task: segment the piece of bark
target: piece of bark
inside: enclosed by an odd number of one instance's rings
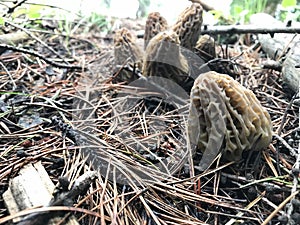
[[[29,35],[26,33],[22,31],[18,31],[20,32],[16,32],[5,34],[1,34],[0,37],[0,43],[5,44],[14,45],[26,40],[29,39]]]
[[[21,42],[26,40],[29,39],[29,35],[22,31],[18,31],[20,32],[16,32],[5,34],[1,34],[0,37],[0,44],[10,45],[14,46]],[[0,55],[8,49],[0,47]]]
[[[11,215],[12,215],[22,210],[29,208],[48,205],[52,198],[52,194],[55,187],[44,168],[39,161],[38,163],[26,165],[25,167],[21,169],[19,175],[11,180],[9,186],[8,190],[3,194],[3,198],[6,205]],[[64,224],[71,225],[77,225],[79,224],[76,219],[71,215]],[[51,225],[57,224],[62,218],[57,217],[52,219],[47,223],[45,220],[43,224]],[[20,218],[18,218],[13,221],[16,222],[21,222]]]
[[[300,77],[300,68],[295,68],[299,64],[300,58],[300,36],[297,34],[274,34],[274,38],[269,34],[258,34],[258,38],[263,50],[267,53],[269,57],[273,59],[278,60],[282,63],[282,75],[283,83],[289,87],[285,90],[290,90],[294,93],[298,91],[299,87]],[[274,27],[283,25],[283,23],[277,20],[271,16],[267,14],[260,13],[252,16],[250,20],[252,24],[256,25],[259,27],[274,26]]]

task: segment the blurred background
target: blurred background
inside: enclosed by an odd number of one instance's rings
[[[43,2],[45,3],[62,7],[68,9],[72,11],[80,11],[82,14],[87,15],[93,12],[101,14],[108,16],[123,18],[141,18],[146,16],[148,12],[154,11],[158,11],[162,12],[164,16],[167,20],[171,22],[175,20],[177,15],[182,11],[182,9],[191,4],[188,0],[176,0],[178,1],[170,0],[95,0],[72,0],[72,4],[66,1],[56,0],[51,0]],[[217,10],[221,11],[225,14],[229,14],[230,10],[230,5],[233,0],[211,0],[207,2]]]
[[[77,13],[83,16],[88,16],[93,13],[109,17],[128,18],[145,18],[150,11],[160,11],[169,22],[173,22],[181,11],[192,2],[186,0],[106,0],[74,0],[70,1],[52,0],[27,0],[29,1],[24,1],[26,5],[30,5],[33,3],[37,6],[43,4],[45,5],[58,7],[69,11],[73,13]],[[236,22],[247,22],[247,17],[251,14],[259,12],[264,12],[278,16],[280,12],[283,20],[292,15],[294,20],[299,20],[299,0],[242,0],[244,1],[236,0],[200,0],[203,2],[214,8],[213,16],[217,17],[222,14],[223,17],[232,19]],[[20,1],[6,0],[1,0],[0,6],[6,6],[9,4],[15,4]]]
[[[2,8],[2,22],[0,17],[0,24],[4,22],[3,18],[8,16],[4,13],[11,11],[13,7],[13,13],[8,13],[10,18],[17,22],[16,19],[28,19],[31,21],[43,18],[44,23],[46,18],[53,21],[57,21],[61,30],[71,34],[74,29],[71,25],[76,20],[78,27],[84,24],[86,33],[95,28],[104,33],[109,32],[122,24],[121,20],[124,18],[134,21],[139,21],[139,25],[144,23],[149,12],[158,11],[167,19],[169,24],[174,23],[177,17],[184,8],[192,3],[188,0],[95,0],[74,0],[70,1],[54,0],[29,0],[25,1],[17,0],[0,0],[0,11]],[[286,22],[289,21],[300,21],[300,0],[208,0],[200,0],[214,9],[203,13],[203,24],[212,25],[243,24],[247,24],[251,15],[256,13],[263,12],[270,14],[279,20]],[[14,8],[17,4],[19,6]]]
[[[182,10],[184,8],[190,4],[190,2],[186,0],[123,0],[73,0],[71,5],[69,1],[54,0],[42,0],[46,4],[58,6],[69,10],[73,12],[79,12],[84,15],[88,15],[91,13],[98,13],[102,15],[123,18],[141,18],[146,17],[148,12],[157,11],[161,12],[167,20],[171,23],[176,19],[176,17]],[[206,23],[211,24],[217,22],[213,19],[217,19],[218,15],[222,14],[225,18],[232,17],[235,21],[237,20],[242,23],[247,22],[247,15],[259,12],[266,12],[274,16],[282,11],[285,11],[285,17],[290,17],[289,12],[294,13],[296,9],[299,12],[299,0],[242,0],[244,1],[236,0],[202,0],[202,2],[206,3],[213,7],[216,11],[213,16],[209,14],[205,16]],[[299,20],[299,13],[295,17],[291,19]]]

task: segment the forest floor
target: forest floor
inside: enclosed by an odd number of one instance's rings
[[[219,47],[218,57],[232,61],[236,72],[233,76],[239,82],[254,93],[270,114],[274,133],[271,145],[259,152],[245,152],[241,161],[236,163],[217,161],[205,172],[197,171],[197,165],[202,154],[198,152],[192,161],[187,160],[182,168],[178,170],[171,176],[164,177],[159,173],[145,171],[145,166],[152,158],[144,152],[136,156],[135,148],[150,147],[154,152],[161,151],[165,152],[176,149],[176,145],[184,144],[186,113],[182,115],[178,112],[188,110],[188,104],[180,110],[169,111],[170,105],[157,103],[158,100],[144,98],[134,101],[140,108],[123,105],[130,94],[135,95],[132,86],[113,82],[112,78],[118,69],[113,62],[113,32],[104,37],[97,28],[84,33],[84,27],[80,27],[70,37],[57,32],[55,23],[45,25],[41,31],[30,31],[32,36],[14,48],[4,48],[1,44],[0,67],[0,95],[0,224],[5,222],[10,214],[1,196],[8,188],[11,182],[25,165],[40,161],[56,186],[63,176],[70,184],[67,189],[82,175],[90,171],[96,171],[96,178],[92,179],[83,193],[73,197],[68,203],[66,215],[73,214],[81,224],[249,224],[285,224],[287,219],[292,218],[296,225],[300,223],[300,200],[298,194],[299,169],[294,169],[298,154],[292,155],[298,149],[300,133],[299,126],[299,105],[295,104],[292,94],[284,90],[280,71],[263,68],[264,63],[269,60],[257,43],[255,35],[239,35],[234,43],[215,43]],[[176,140],[164,139],[164,132],[158,133],[142,126],[150,126],[152,119],[159,118],[173,133]],[[142,30],[143,24],[130,21],[122,21],[121,25],[137,31]],[[159,143],[140,144],[146,137],[150,138],[154,135],[161,135]],[[157,108],[146,116],[143,112],[142,108]],[[121,119],[117,116],[123,113],[131,116]],[[68,205],[87,211],[76,211]],[[9,26],[10,32],[20,29]],[[135,137],[129,135],[129,131],[135,131]],[[118,111],[121,105],[123,112]],[[127,133],[122,133],[123,128]]]

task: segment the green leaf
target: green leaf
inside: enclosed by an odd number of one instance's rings
[[[24,8],[17,8],[12,14],[12,18],[17,18],[22,15],[26,14],[26,11],[28,11]]]
[[[210,11],[214,16],[215,19],[221,19],[219,18],[223,15],[222,11],[214,10],[210,10]]]
[[[239,15],[243,10],[244,9],[240,6],[234,6],[234,13],[237,15]]]
[[[4,26],[5,22],[4,18],[2,17],[0,17],[0,25],[3,26]]]
[[[296,6],[297,2],[297,0],[282,0],[282,1],[281,5],[286,8],[287,7]]]
[[[42,6],[38,5],[31,5],[28,9],[27,14],[28,18],[33,19],[39,18],[41,17],[41,13],[40,13],[43,8]]]
[[[32,19],[36,19],[41,17],[41,13],[32,11],[29,11],[28,14],[28,18]]]

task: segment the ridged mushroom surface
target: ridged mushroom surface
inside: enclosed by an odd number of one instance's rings
[[[140,71],[142,68],[142,63],[143,53],[139,46],[137,45],[135,36],[126,28],[122,28],[118,30],[117,30],[114,37],[114,54],[115,64],[119,66],[124,66],[127,64],[132,66],[135,64]],[[127,81],[129,82],[134,80],[138,78],[135,74],[130,71],[126,71],[125,69],[121,69],[123,70],[119,72],[118,77],[120,81]]]
[[[268,113],[262,106],[252,91],[246,88],[229,76],[211,71],[201,75],[196,79],[190,95],[191,103],[188,122],[188,132],[191,143],[196,145],[203,153],[203,157],[207,157],[202,160],[205,165],[201,165],[204,169],[213,161],[215,156],[221,151],[224,158],[230,161],[236,161],[241,159],[243,151],[252,150],[259,150],[268,146],[271,141],[272,135],[272,125],[270,117]]]
[[[168,24],[166,19],[158,12],[150,12],[148,16],[146,22],[144,36],[144,48],[145,50],[149,42],[153,37],[159,33],[168,29]]]
[[[188,77],[189,70],[187,61],[185,57],[181,54],[180,49],[180,42],[177,34],[171,31],[166,31],[158,34],[151,39],[146,49],[143,67],[143,76],[155,76],[170,79],[174,81],[179,84],[186,81]]]
[[[173,25],[172,29],[179,37],[180,42],[182,47],[186,48],[192,51],[196,43],[199,38],[201,32],[201,28],[203,20],[202,16],[203,10],[201,5],[197,3],[193,3],[182,12],[179,16],[175,25]]]

